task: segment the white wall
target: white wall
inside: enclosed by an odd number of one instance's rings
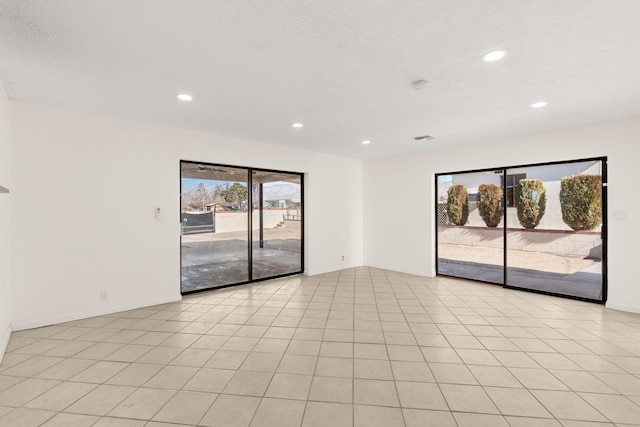
[[[179,159],[234,165],[259,167],[305,173],[306,232],[305,267],[307,275],[362,265],[362,165],[361,161],[215,135],[87,113],[44,104],[11,101],[12,161],[12,321],[15,330],[179,299],[180,281],[179,237],[180,229],[179,202]],[[163,213],[163,220],[154,219],[154,211],[158,206]],[[109,301],[100,301],[100,291],[108,291]]]
[[[638,136],[640,132],[640,116],[508,139],[490,141],[477,141],[468,145],[428,150],[418,153],[364,161],[364,260],[367,265],[429,276],[435,275],[434,254],[434,174],[439,173],[603,156],[608,156],[609,270],[609,295],[607,307],[640,312],[640,289],[635,268],[637,248],[640,243],[640,197],[629,198],[636,180]],[[389,201],[393,201],[393,215],[389,215]]]
[[[11,193],[7,194],[0,194],[0,362],[2,361],[3,355],[11,333],[9,307],[10,293],[9,282],[10,278],[9,263],[10,256],[9,237],[10,231],[9,218]],[[11,189],[10,174],[9,170],[10,166],[10,131],[9,101],[1,82],[0,83],[0,186]]]

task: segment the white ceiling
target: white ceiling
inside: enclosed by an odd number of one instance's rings
[[[423,149],[430,146],[501,137],[631,115],[640,114],[640,0],[149,0],[0,0],[0,78],[11,98],[42,101],[105,114],[240,137],[363,159]],[[495,49],[507,50],[507,57],[496,63],[484,63],[480,57]],[[190,104],[176,100],[175,93],[188,92],[195,98]],[[413,89],[410,83],[421,78],[430,82],[421,92]],[[533,109],[528,106],[539,99],[550,102],[546,108]],[[437,139],[417,143],[411,137],[428,134]],[[292,122],[303,122],[304,129],[291,128]],[[360,144],[365,138],[373,142],[367,146]]]

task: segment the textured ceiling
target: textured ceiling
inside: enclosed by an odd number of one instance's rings
[[[640,114],[640,0],[627,0],[101,0],[0,0],[0,78],[11,98],[40,101],[112,115],[252,139],[357,158],[368,158],[418,150],[431,146],[500,137],[625,116]],[[507,56],[497,63],[484,63],[480,57],[496,48],[507,50]],[[415,91],[410,83],[421,78],[430,82],[423,90]],[[189,104],[175,99],[180,91],[195,96]],[[528,105],[541,99],[550,102],[544,109],[531,109]],[[411,137],[428,134],[436,140],[417,142]],[[291,128],[292,122],[303,122],[304,129]],[[373,142],[367,146],[360,144],[365,138]]]

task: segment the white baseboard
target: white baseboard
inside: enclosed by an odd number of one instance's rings
[[[356,268],[361,266],[363,265],[343,265],[345,266],[329,267],[310,270],[305,271],[303,274],[307,276],[312,276],[339,271],[347,269]]]
[[[11,336],[12,330],[12,326],[8,325],[6,330],[3,335],[4,336],[0,336],[0,364],[1,364],[8,345]]]
[[[396,267],[381,265],[377,265],[373,264],[375,265],[367,265],[368,267],[386,270],[394,272],[414,275],[423,277],[427,277],[431,278],[436,276],[434,274],[430,274],[426,271],[400,270]]]
[[[636,313],[640,313],[640,307],[630,306],[628,305],[615,303],[607,302],[605,306],[607,308],[622,311]]]
[[[61,323],[89,318],[109,314],[157,305],[179,301],[182,299],[181,295],[147,300],[138,302],[113,306],[68,314],[41,318],[20,320],[11,323],[12,331],[17,331],[36,328]]]

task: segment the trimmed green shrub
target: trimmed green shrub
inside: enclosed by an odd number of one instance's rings
[[[462,226],[466,224],[469,214],[468,197],[468,193],[463,184],[455,184],[448,188],[447,209],[447,213],[450,221],[455,225]]]
[[[480,216],[488,227],[497,227],[502,219],[503,213],[503,208],[502,204],[503,196],[503,192],[500,186],[493,184],[481,184],[478,189],[477,205]]]
[[[546,191],[542,181],[535,179],[521,179],[516,187],[516,203],[518,220],[525,229],[533,229],[537,226],[544,215],[546,204]]]
[[[566,177],[561,178],[560,201],[563,221],[574,230],[592,230],[602,222],[602,177],[599,175],[591,175],[585,174]]]

